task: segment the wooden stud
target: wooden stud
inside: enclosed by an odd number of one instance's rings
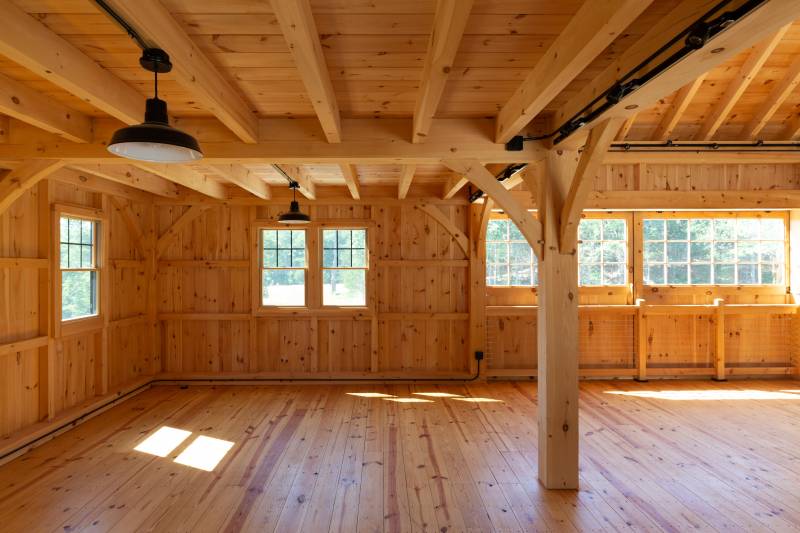
[[[725,92],[704,121],[694,138],[698,140],[711,140],[725,120],[730,114],[733,108],[784,36],[792,24],[787,24],[781,28],[773,35],[765,39],[753,47],[747,59],[740,69],[736,76],[728,85]]]
[[[432,32],[430,36],[419,90],[414,110],[412,143],[424,142],[428,134],[442,95],[472,9],[473,0],[437,0]]]
[[[635,302],[636,310],[635,320],[636,338],[636,381],[647,382],[648,335],[647,322],[647,317],[645,307],[645,300],[641,298],[637,298]]]
[[[725,303],[723,298],[716,298],[714,301],[715,310],[714,315],[714,329],[715,333],[714,352],[714,362],[715,374],[714,379],[717,381],[726,381],[726,375],[725,338]]]
[[[611,0],[603,2],[584,2],[565,28],[558,36],[511,98],[504,104],[497,117],[495,140],[499,143],[505,143],[518,133],[535,117],[629,26],[650,4],[652,0]]]
[[[277,0],[270,2],[295,63],[296,68],[303,82],[328,142],[335,143],[341,142],[342,136],[339,109],[315,23],[309,0]]]

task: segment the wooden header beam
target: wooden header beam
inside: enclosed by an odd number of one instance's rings
[[[608,0],[585,2],[550,47],[502,109],[497,117],[496,142],[505,143],[518,133],[535,117],[579,74],[617,38],[650,4],[653,0]]]

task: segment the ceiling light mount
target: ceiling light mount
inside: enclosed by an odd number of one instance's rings
[[[299,204],[296,199],[296,192],[299,187],[299,183],[290,179],[289,182],[289,186],[292,191],[293,198],[290,204],[290,208],[288,212],[283,213],[278,216],[278,222],[282,224],[291,225],[301,225],[310,223],[311,219],[309,215],[301,211]]]

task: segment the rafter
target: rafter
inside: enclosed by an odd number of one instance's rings
[[[91,118],[82,113],[69,108],[34,90],[17,81],[0,74],[0,112],[32,125],[61,136],[73,142],[92,142],[92,123]]]
[[[559,239],[559,247],[562,254],[573,253],[577,246],[577,231],[579,222],[588,197],[592,189],[594,177],[602,164],[607,151],[624,119],[620,118],[612,118],[595,127],[590,133],[588,141],[579,159],[577,168],[569,186],[569,190],[565,199],[560,218]]]
[[[26,161],[12,170],[0,180],[0,214],[4,213],[8,208],[28,190],[49,175],[63,166],[63,161],[57,160],[35,159]]]
[[[465,177],[488,195],[500,208],[504,210],[511,220],[515,223],[538,257],[542,258],[542,228],[538,221],[525,209],[517,202],[512,193],[504,188],[490,171],[479,162],[474,160],[444,160],[443,164],[458,174]]]
[[[168,180],[216,199],[226,199],[227,195],[224,187],[218,182],[209,178],[203,174],[183,165],[156,163],[137,161],[133,161],[132,165]]]
[[[319,38],[309,0],[272,0],[272,7],[297,68],[326,137],[329,142],[338,143],[342,139],[339,109]]]
[[[438,0],[431,34],[429,40],[420,87],[416,100],[413,123],[412,142],[419,143],[425,140],[436,112],[464,32],[474,0]]]
[[[770,92],[767,98],[759,107],[751,119],[744,127],[741,132],[740,138],[745,139],[755,139],[763,129],[782,104],[800,83],[800,57],[794,60],[791,64],[781,80]]]
[[[786,124],[780,136],[780,140],[795,140],[800,134],[800,114],[795,113]]]
[[[622,125],[616,137],[616,141],[624,141],[627,137],[631,129],[637,118],[638,114],[634,113],[627,118]]]
[[[754,46],[735,78],[730,82],[724,93],[704,122],[694,138],[698,140],[708,140],[712,139],[725,120],[730,114],[733,108],[759,71],[763,66],[791,25],[787,24],[779,29],[776,33]]]
[[[134,2],[126,0],[109,0],[115,11],[133,25],[145,40],[155,43],[169,54],[174,66],[172,74],[179,83],[185,87],[214,115],[245,143],[256,143],[258,136],[258,123],[255,115],[238,90],[229,83],[166,8],[157,0],[138,0]]]
[[[628,118],[634,111],[650,107],[659,99],[675,91],[704,73],[732,58],[742,50],[759,41],[795,19],[798,14],[796,1],[792,0],[772,0],[761,4],[752,12],[718,35],[704,47],[686,56],[660,75],[651,80],[587,122],[582,129],[572,135],[560,145],[567,149],[582,145],[591,128],[611,117]],[[630,71],[663,46],[668,36],[677,34],[684,30],[690,22],[700,18],[716,4],[715,0],[685,0],[651,26],[650,30],[591,81],[557,111],[554,118],[555,123],[560,125],[576,116],[596,96],[615,84],[620,74]],[[676,47],[683,46],[677,42]]]
[[[416,165],[405,165],[402,169],[401,174],[398,185],[398,198],[402,199],[406,198],[408,192],[416,171]]]
[[[140,168],[127,164],[85,164],[72,164],[70,167],[81,172],[99,177],[151,193],[159,196],[170,197],[177,197],[180,193],[178,186],[172,182]]]
[[[360,187],[358,176],[355,165],[349,164],[340,164],[340,167],[344,181],[350,192],[352,198],[357,200],[361,198]]]
[[[658,127],[654,136],[655,139],[666,140],[671,138],[677,125],[686,109],[702,85],[706,76],[703,74],[677,91],[672,103],[664,115]]]
[[[496,128],[496,142],[505,143],[518,133],[609,45],[648,7],[652,0],[608,0],[601,2],[595,1],[585,2],[536,65],[498,114]]]
[[[250,170],[241,165],[235,164],[220,164],[218,165],[209,165],[210,169],[225,180],[249,192],[255,196],[262,199],[269,199],[271,196],[270,188],[262,179],[252,174]]]
[[[99,65],[74,46],[18,7],[12,2],[0,2],[0,53],[8,58],[110,115],[128,124],[140,123],[143,119],[145,99],[139,92]]]

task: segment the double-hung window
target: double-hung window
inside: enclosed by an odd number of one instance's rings
[[[506,287],[533,286],[537,285],[537,261],[530,246],[515,224],[508,219],[489,219],[486,234],[486,282],[487,286]]]
[[[61,301],[61,319],[65,321],[89,317],[98,315],[98,282],[99,276],[98,253],[98,221],[72,216],[61,216],[59,229],[60,239]]]
[[[304,306],[306,301],[306,230],[263,229],[261,233],[262,253],[261,278],[262,296],[262,306]]]
[[[366,277],[368,266],[367,229],[322,229],[322,304],[328,306],[366,306]]]
[[[650,285],[784,285],[785,255],[785,230],[783,218],[743,218],[694,218],[644,219],[643,224],[643,242],[644,283]]]
[[[618,286],[625,285],[627,278],[627,231],[625,219],[606,218],[604,219],[584,219],[580,222],[578,232],[579,244],[578,249],[579,271],[579,286]]]

